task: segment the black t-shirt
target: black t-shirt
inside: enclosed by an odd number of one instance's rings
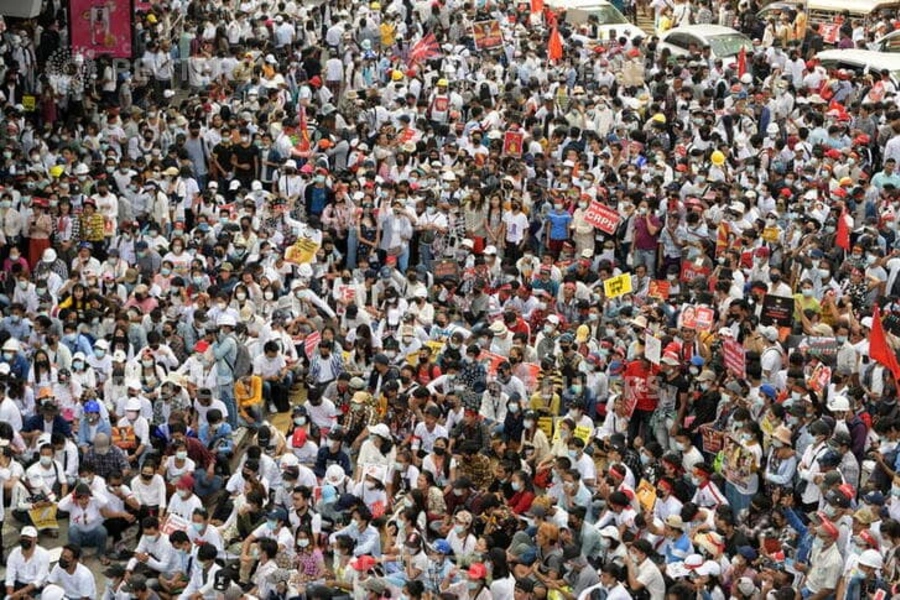
[[[212,153],[221,168],[225,172],[231,172],[231,165],[232,147],[224,144],[221,142],[215,146]]]
[[[232,151],[232,155],[236,157],[236,161],[238,165],[250,165],[250,168],[243,168],[237,165],[234,169],[235,173],[252,173],[254,169],[254,160],[258,155],[258,148],[252,144],[246,147],[239,145],[233,146]]]

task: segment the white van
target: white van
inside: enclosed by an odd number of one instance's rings
[[[895,85],[900,84],[900,54],[894,53],[886,53],[867,50],[847,49],[836,49],[819,52],[816,57],[820,64],[828,70],[837,69],[845,69],[861,75],[870,72],[879,73],[883,70],[887,70],[890,74],[891,78]]]
[[[780,15],[783,11],[788,11],[792,16],[796,13],[797,5],[805,5],[810,22],[827,23],[835,23],[835,17],[846,11],[854,18],[877,17],[882,10],[889,11],[894,11],[900,8],[900,0],[854,0],[849,2],[845,0],[814,0],[791,2],[779,0],[763,6],[756,15],[765,22],[769,17]]]
[[[644,38],[648,37],[647,33],[629,22],[618,9],[606,0],[546,0],[545,4],[554,11],[565,12],[564,21],[573,25],[580,25],[588,23],[589,17],[593,16],[597,18],[599,25],[599,40],[604,41],[608,40],[613,32],[616,39],[623,36],[630,40],[639,36]]]

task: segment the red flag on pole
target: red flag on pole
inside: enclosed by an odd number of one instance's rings
[[[846,209],[843,209],[839,217],[836,229],[836,234],[835,241],[836,245],[846,251],[850,251],[850,238],[849,225],[847,221],[847,216]]]
[[[893,375],[896,381],[900,381],[900,365],[894,352],[887,342],[886,335],[884,331],[879,307],[875,305],[872,318],[873,322],[869,340],[870,340],[869,353],[870,358],[880,363],[889,369]]]
[[[747,71],[747,63],[746,48],[742,46],[739,51],[737,63],[737,69],[738,77],[742,77]]]
[[[562,59],[563,54],[562,41],[557,26],[554,24],[548,43],[548,59],[551,61],[558,61]]]

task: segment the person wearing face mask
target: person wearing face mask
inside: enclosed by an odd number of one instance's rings
[[[222,569],[216,562],[218,552],[217,547],[210,543],[199,542],[195,549],[194,563],[190,572],[190,578],[187,585],[178,597],[178,600],[216,600],[220,594],[214,588],[217,573]]]
[[[78,542],[72,541],[63,547],[58,563],[50,572],[47,579],[48,587],[60,587],[64,593],[63,597],[71,600],[97,597],[95,579],[90,569],[81,562],[83,550]]]
[[[822,517],[816,529],[816,541],[809,559],[809,568],[799,594],[805,599],[823,600],[832,596],[838,587],[844,564],[837,541],[840,535],[839,529],[830,519]]]
[[[174,566],[173,561],[175,551],[166,535],[161,534],[159,518],[153,517],[145,517],[141,522],[143,533],[134,551],[134,555],[127,564],[126,571],[129,577],[133,574],[138,565],[142,566],[142,572],[146,574],[148,569],[153,578],[162,573],[167,573]]]
[[[27,526],[21,529],[19,536],[19,544],[10,553],[6,561],[6,573],[5,584],[7,597],[11,600],[20,600],[30,597],[34,597],[40,589],[44,587],[49,574],[50,566],[50,556],[47,550],[38,543],[38,531],[33,527]]]
[[[820,419],[812,423],[809,427],[809,433],[813,437],[813,441],[805,451],[800,460],[797,471],[801,482],[799,487],[801,500],[804,510],[817,510],[822,496],[819,484],[823,475],[820,468],[820,460],[831,450],[827,443],[827,441],[831,434],[831,429],[826,422]]]
[[[168,500],[167,511],[167,515],[174,515],[182,519],[186,522],[190,522],[193,513],[195,509],[203,507],[203,502],[193,491],[195,483],[194,477],[190,474],[184,474],[174,482],[174,492]]]

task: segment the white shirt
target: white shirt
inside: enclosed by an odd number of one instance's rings
[[[39,588],[45,584],[49,575],[50,556],[48,551],[39,545],[36,545],[32,556],[26,560],[21,547],[15,547],[9,554],[6,565],[6,578],[5,583],[7,587],[13,587],[15,582],[26,584],[33,584]]]
[[[64,589],[66,598],[70,600],[79,600],[82,598],[96,598],[96,588],[94,576],[91,572],[85,565],[78,563],[75,568],[74,573],[71,574],[64,570],[57,564],[50,573],[48,581],[50,583],[58,585]]]
[[[158,507],[165,510],[166,504],[166,493],[165,482],[162,476],[155,474],[152,478],[149,483],[144,482],[140,475],[135,476],[132,480],[131,487],[138,502],[143,506]]]

